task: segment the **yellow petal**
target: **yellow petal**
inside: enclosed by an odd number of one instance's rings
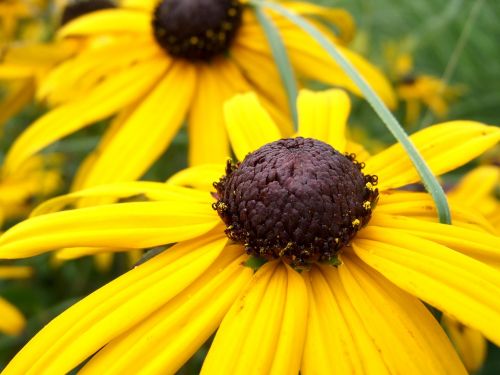
[[[302,369],[303,374],[314,373],[354,373],[457,374],[465,374],[465,370],[440,326],[420,301],[399,289],[375,272],[362,264],[356,257],[342,256],[343,263],[337,268],[326,266],[312,269],[310,277],[309,289],[312,296],[309,327]]]
[[[109,264],[108,263],[113,261],[113,253],[131,251],[131,249],[127,249],[122,247],[113,248],[109,247],[72,247],[59,250],[55,252],[54,256],[57,261],[63,261],[75,259],[86,256],[93,255],[97,255],[95,257],[104,256],[97,260],[96,261],[96,265],[101,271],[102,269],[106,270]]]
[[[293,65],[301,75],[333,85],[345,88],[358,95],[362,95],[359,89],[354,83],[329,55],[310,37],[305,35],[303,31],[291,28],[282,31],[283,39]],[[386,104],[393,109],[396,105],[396,101],[394,92],[388,80],[379,69],[366,60],[361,56],[339,45],[336,45],[337,50],[348,60],[352,63],[358,72],[371,86]]]
[[[466,324],[479,330],[494,343],[500,343],[500,332],[498,328],[500,320],[500,301],[497,297],[500,283],[500,272],[474,259],[452,250],[444,246],[409,234],[370,225],[358,233],[358,237],[353,241],[352,246],[357,255],[365,262],[401,288]]]
[[[31,267],[25,266],[0,266],[0,279],[22,279],[31,277],[33,273],[33,269]]]
[[[487,352],[487,342],[481,333],[478,331],[463,325],[458,321],[444,314],[441,321],[462,360],[465,366],[470,373],[474,373],[480,370],[486,358]]]
[[[111,182],[137,179],[145,173],[159,156],[164,152],[177,132],[184,119],[194,91],[196,77],[193,65],[175,62],[163,79],[143,101],[124,123],[114,136],[108,141],[106,146],[97,157],[87,174],[85,180],[82,185],[87,187]]]
[[[24,318],[22,314],[12,305],[2,298],[0,298],[0,332],[10,335],[16,335],[20,333],[24,328],[26,323]]]
[[[259,269],[246,289],[234,303],[222,322],[203,365],[202,374],[241,374],[245,373],[260,374],[266,373],[287,374],[297,374],[299,369],[305,333],[307,312],[307,294],[304,282],[301,276],[289,267],[275,261],[268,263]]]
[[[61,38],[71,36],[85,36],[100,35],[108,33],[126,34],[130,33],[147,34],[151,32],[151,15],[145,12],[123,9],[110,9],[92,13],[78,18],[69,23],[59,30],[58,35]]]
[[[389,190],[380,193],[379,200],[377,204],[376,214],[385,214],[411,217],[423,220],[437,221],[438,217],[436,208],[431,196],[427,193],[413,192],[393,190]],[[480,214],[460,205],[454,200],[449,200],[452,216],[453,225],[458,226],[495,233],[495,228]]]
[[[260,54],[248,49],[241,45],[237,44],[238,36],[237,36],[234,44],[231,48],[231,59],[235,60],[239,68],[243,73],[245,77],[258,92],[267,98],[281,109],[288,109],[288,103],[286,93],[282,84],[278,84],[270,86],[269,82],[281,82],[281,80],[278,69],[271,55]]]
[[[202,64],[197,67],[197,88],[190,111],[189,120],[189,165],[197,165],[211,163],[223,163],[230,157],[229,144],[224,124],[223,111],[223,103],[234,94],[225,83],[218,71],[224,69],[226,59],[214,61],[209,65]]]
[[[138,65],[113,77],[112,79],[106,80],[84,99],[54,109],[34,122],[14,143],[6,156],[5,167],[8,171],[16,170],[29,157],[40,150],[63,137],[68,135],[93,122],[104,118],[114,113],[138,98],[148,90],[157,78],[166,68],[166,64],[158,60]]]
[[[350,101],[348,96],[343,90],[335,89],[325,91],[316,93],[308,90],[301,90],[298,97],[299,129],[299,135],[320,140],[329,144],[341,153],[346,152],[346,134],[345,134],[347,119],[350,112]]]
[[[288,21],[283,22],[282,16],[272,20],[277,24],[284,43],[293,66],[301,77],[309,78],[333,85],[343,87],[359,95],[361,91],[318,43],[303,31]],[[397,104],[395,94],[389,82],[384,76],[381,71],[359,55],[337,44],[337,49],[353,64],[358,71],[370,84],[391,109]],[[270,56],[271,54],[264,32],[260,26],[256,27],[255,23],[244,23],[238,32],[238,37],[235,43],[249,50]],[[333,35],[323,33],[326,38],[335,42]]]
[[[493,195],[494,190],[500,181],[500,168],[492,165],[481,166],[476,168],[464,176],[448,195],[449,195],[450,199],[454,199],[464,204],[473,208],[477,205],[480,205],[485,198]]]
[[[212,192],[216,191],[212,183],[219,181],[225,174],[225,166],[222,164],[207,164],[184,169],[170,177],[167,181],[170,184],[181,186],[190,187],[204,191]]]
[[[97,373],[118,374],[128,373],[173,374],[195,353],[217,328],[231,305],[251,278],[253,273],[251,269],[241,265],[247,257],[240,246],[228,246],[210,268],[191,285],[145,320],[111,342],[87,363],[81,373]]]
[[[210,195],[205,192],[173,185],[163,183],[140,181],[122,182],[106,185],[102,185],[90,188],[65,195],[57,197],[43,203],[32,212],[31,216],[36,216],[52,212],[59,211],[71,205],[75,205],[81,198],[95,197],[99,197],[127,200],[172,201],[180,200],[184,201],[204,203],[210,205],[214,200]]]
[[[470,121],[453,121],[432,126],[413,134],[410,138],[435,175],[439,175],[459,167],[473,159],[495,145],[500,139],[500,128]],[[402,186],[419,181],[420,179],[414,167],[402,146],[398,143],[366,160],[366,168],[364,173],[374,174],[379,177],[379,189],[383,190]]]
[[[342,41],[347,42],[351,41],[354,36],[355,30],[355,24],[353,18],[349,12],[344,9],[321,6],[299,1],[286,2],[286,7],[298,13],[303,16],[311,17],[310,21],[313,22],[318,18],[334,26],[339,33]]]
[[[221,222],[216,213],[210,205],[184,201],[177,202],[139,202],[105,205],[52,213],[31,218],[13,227],[0,237],[0,258],[11,259],[31,256],[59,248],[87,246],[92,247],[109,247],[140,248],[151,247],[186,240],[204,234]]]
[[[486,263],[500,264],[500,237],[495,235],[452,225],[443,224],[410,218],[402,216],[386,215],[375,213],[370,221],[370,225],[378,226],[398,231],[402,231],[443,245]]]
[[[277,140],[281,138],[280,132],[276,125],[266,111],[259,103],[257,96],[253,92],[236,96],[225,104],[224,111],[227,129],[232,147],[238,160],[242,161],[248,153],[256,150],[266,144]]]
[[[62,374],[66,373],[109,342],[138,324],[178,295],[209,268],[224,248],[227,238],[201,236],[201,238],[179,244],[116,279],[74,305],[57,317],[44,328],[21,350],[4,371],[4,374]]]

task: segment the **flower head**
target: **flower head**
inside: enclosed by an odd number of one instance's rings
[[[93,47],[84,49],[74,57],[57,66],[46,77],[37,94],[54,108],[35,122],[15,142],[6,158],[7,168],[13,169],[26,158],[61,138],[95,122],[116,115],[101,143],[81,168],[74,189],[83,188],[109,182],[135,179],[143,175],[167,148],[183,123],[187,118],[189,139],[189,160],[191,164],[224,162],[230,153],[223,117],[223,103],[239,92],[254,91],[279,125],[282,133],[290,136],[292,132],[287,116],[287,99],[264,32],[247,2],[232,0],[159,1],[125,1],[123,7],[98,11],[70,22],[58,32],[60,38],[76,37],[80,40],[94,40]],[[315,79],[360,93],[355,85],[319,45],[304,32],[280,16],[272,14],[271,18],[279,30],[294,69],[301,78]],[[304,15],[339,22],[340,35],[336,36],[322,26],[324,33],[333,40],[387,103],[394,104],[393,90],[380,71],[343,45],[352,35],[353,23],[349,13],[339,9],[329,9],[305,3],[290,3],[289,7]]]
[[[13,258],[30,256],[60,247],[88,247],[90,253],[112,247],[139,248],[170,244],[174,245],[74,305],[43,329],[14,359],[4,373],[40,372],[65,373],[89,357],[81,372],[135,372],[174,373],[217,330],[203,366],[202,373],[234,373],[254,368],[257,372],[298,373],[412,372],[466,373],[441,327],[420,299],[484,333],[491,341],[499,343],[500,304],[496,297],[500,274],[488,264],[500,259],[499,238],[481,230],[480,220],[459,205],[453,205],[454,225],[437,224],[432,202],[427,194],[395,189],[419,180],[400,144],[369,157],[360,146],[345,140],[345,123],[350,108],[347,94],[336,89],[323,93],[301,92],[299,99],[300,138],[285,138],[253,94],[239,96],[227,103],[225,111],[229,137],[240,164],[230,165],[223,178],[224,165],[196,166],[174,175],[168,183],[132,182],[99,186],[56,199],[41,206],[32,218],[8,231],[0,239],[0,256]],[[459,121],[437,125],[411,136],[435,173],[442,174],[472,159],[500,140],[500,130],[474,122]],[[139,194],[148,201],[117,203],[56,212],[84,197],[130,197]],[[341,248],[327,238],[343,232],[345,220],[361,221],[356,231],[349,229]],[[251,257],[260,256],[259,245],[263,245],[266,263],[255,271],[245,265]],[[289,236],[298,247],[291,252],[276,250],[283,244],[277,236]],[[376,189],[365,189],[377,174],[378,203],[375,208]],[[303,225],[294,208],[309,219]],[[293,195],[303,193],[301,206]],[[338,257],[338,262],[331,264],[330,253]],[[295,236],[293,228],[303,230],[302,236]],[[312,249],[313,255],[306,258],[304,249]],[[351,155],[353,149],[359,150],[356,159]]]

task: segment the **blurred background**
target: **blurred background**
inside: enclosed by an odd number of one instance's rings
[[[313,2],[322,5],[345,8],[353,15],[357,25],[357,32],[351,46],[383,70],[395,85],[401,100],[396,115],[410,133],[430,124],[452,119],[470,119],[498,125],[500,118],[500,0],[406,0],[402,1],[384,0],[318,0]],[[118,254],[109,265],[98,264],[92,259],[86,258],[60,263],[46,255],[15,263],[32,266],[34,270],[32,277],[13,280],[0,280],[0,296],[18,307],[28,320],[27,327],[19,337],[0,334],[0,369],[44,324],[73,303],[130,268],[137,259]],[[79,163],[95,146],[107,123],[100,123],[83,130],[47,149],[47,153],[62,155],[60,180],[52,194],[66,191]],[[375,151],[394,141],[368,105],[359,99],[354,99],[354,106],[350,119],[351,135],[371,150]],[[145,178],[162,182],[174,172],[186,167],[187,136],[184,128],[178,135],[167,153],[159,160]],[[45,110],[42,106],[32,103],[6,122],[0,138],[0,160],[4,155],[13,139]],[[500,350],[490,345],[486,364],[477,374],[500,374]],[[44,28],[43,18],[36,20],[26,20],[26,30],[33,34],[33,38],[50,40],[52,30]],[[195,373],[204,354],[202,349],[180,372]],[[452,185],[471,165],[443,178],[445,185]],[[37,204],[38,197],[34,195],[23,199],[27,205]],[[498,154],[493,153],[485,157],[491,162],[500,162]],[[0,81],[0,99],[6,98],[7,91]],[[17,219],[9,219],[4,223],[3,230],[15,223]],[[320,87],[316,82],[310,82],[311,86]],[[41,17],[48,17],[42,11]]]

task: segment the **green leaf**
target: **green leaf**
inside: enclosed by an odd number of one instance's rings
[[[266,15],[261,7],[258,6],[254,7],[256,16],[266,35],[268,41],[283,84],[285,88],[295,130],[298,130],[298,117],[296,104],[297,94],[296,80],[294,75],[292,66],[288,57],[287,52],[278,31],[273,23]]]

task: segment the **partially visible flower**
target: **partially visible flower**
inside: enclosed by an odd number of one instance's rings
[[[0,332],[11,335],[17,335],[25,328],[25,319],[19,310],[7,301],[0,297]],[[31,277],[32,271],[31,267],[20,266],[10,266],[0,265],[0,280],[5,279],[19,279]]]
[[[427,107],[438,119],[442,119],[447,115],[450,103],[455,100],[463,93],[464,89],[463,85],[448,85],[443,80],[438,77],[416,71],[413,64],[413,58],[408,52],[398,52],[393,44],[387,48],[386,58],[390,66],[390,75],[395,85],[398,98],[406,104],[406,113],[405,123],[409,125],[417,121],[420,117],[423,105]]]
[[[122,7],[93,13],[70,22],[59,33],[59,38],[76,37],[86,39],[100,36],[105,42],[91,50],[86,49],[51,71],[39,91],[39,96],[55,107],[33,124],[15,142],[6,158],[7,168],[14,168],[26,158],[59,139],[99,120],[116,115],[96,151],[90,155],[80,170],[75,188],[82,188],[110,182],[136,179],[143,175],[167,148],[183,123],[187,120],[189,139],[189,162],[193,165],[210,162],[223,162],[229,154],[229,145],[223,117],[223,103],[238,92],[255,91],[285,134],[293,134],[287,116],[287,100],[267,39],[251,8],[244,0],[146,1],[124,1]],[[303,31],[282,17],[270,14],[282,37],[291,61],[299,77],[319,80],[328,84],[345,87],[359,95],[359,89],[319,45]],[[388,104],[393,106],[395,99],[391,86],[379,70],[359,55],[343,46],[352,36],[352,18],[345,10],[322,7],[307,3],[284,2],[285,6],[302,14],[339,22],[339,36],[322,28]]]
[[[67,38],[63,40],[51,42],[43,42],[39,40],[20,40],[15,43],[9,43],[1,47],[0,58],[0,82],[5,93],[0,99],[0,128],[11,118],[33,100],[36,91],[41,81],[56,65],[72,56],[76,53],[90,47],[98,41],[89,38],[85,41],[74,38]],[[60,23],[64,24],[90,12],[114,7],[114,3],[109,0],[76,0],[67,2],[64,6],[60,5]]]
[[[453,189],[448,193],[451,200],[459,203],[481,213],[488,221],[493,229],[497,234],[500,233],[500,203],[499,199],[500,179],[500,167],[496,165],[483,165],[474,169],[465,175]]]
[[[60,167],[61,159],[60,155],[52,154],[48,155],[37,155],[31,158],[13,173],[0,173],[0,216],[3,220],[24,218],[29,213],[34,206],[48,196],[53,195],[62,187],[62,181],[60,171]]]
[[[464,368],[450,342],[421,299],[480,330],[494,342],[500,344],[500,303],[497,297],[500,273],[486,263],[500,259],[499,238],[474,227],[476,216],[453,204],[454,225],[438,224],[432,200],[427,194],[396,189],[420,180],[399,143],[365,159],[351,153],[361,148],[345,139],[345,126],[350,104],[347,94],[337,89],[323,93],[301,92],[298,99],[299,117],[299,137],[282,139],[281,131],[253,94],[235,97],[224,107],[229,138],[239,162],[227,164],[223,177],[223,164],[199,165],[180,172],[166,183],[126,182],[99,186],[57,198],[39,207],[33,217],[6,232],[0,239],[0,257],[27,257],[62,247],[86,246],[99,252],[111,247],[140,248],[173,244],[170,248],[88,296],[53,320],[24,347],[6,368],[3,374],[65,373],[85,361],[80,373],[174,373],[217,331],[203,365],[202,374],[263,373],[292,374],[412,373],[465,374]],[[427,128],[411,137],[435,173],[440,175],[469,161],[497,143],[500,138],[500,130],[474,122],[456,121]],[[117,203],[55,212],[76,203],[80,198],[110,197],[114,199],[139,196],[147,201]],[[256,258],[266,263],[259,268],[255,263]]]
[[[448,194],[450,201],[460,204],[471,209],[471,210],[480,212],[486,219],[488,224],[485,228],[500,234],[500,202],[496,193],[498,192],[500,180],[500,167],[493,165],[484,165],[474,169],[463,177],[460,181]],[[445,314],[443,316],[442,323],[455,346],[467,369],[471,372],[476,372],[482,367],[487,354],[487,342],[483,335],[477,330],[464,325],[455,319]],[[492,263],[492,265],[500,269],[500,263]]]

